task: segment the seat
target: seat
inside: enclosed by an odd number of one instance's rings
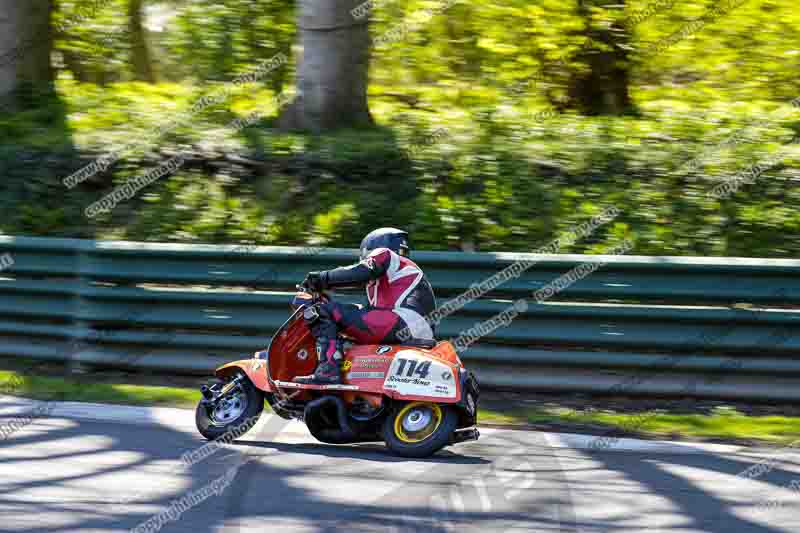
[[[439,343],[434,339],[410,339],[403,342],[399,345],[406,346],[427,349],[431,349],[435,347]]]

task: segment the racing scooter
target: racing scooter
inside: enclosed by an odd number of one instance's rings
[[[313,373],[317,363],[315,340],[308,324],[318,315],[318,306],[329,299],[329,295],[299,288],[292,302],[293,313],[274,335],[267,350],[255,353],[252,358],[232,362],[216,369],[216,381],[210,386],[201,387],[202,397],[196,411],[196,427],[205,438],[213,440],[235,430],[239,437],[257,422],[266,401],[279,417],[302,420],[316,439],[324,443],[339,444],[382,441],[397,455],[415,458],[428,457],[447,445],[478,439],[479,433],[476,427],[479,392],[478,382],[473,373],[465,369],[451,343],[444,341],[414,341],[401,345],[357,345],[342,335],[343,355],[340,365],[344,382],[334,385],[301,384],[293,381],[295,377]]]

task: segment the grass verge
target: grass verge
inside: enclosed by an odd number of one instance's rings
[[[190,407],[194,408],[201,396],[199,390],[185,387],[159,386],[150,385],[111,383],[104,382],[94,383],[82,378],[74,378],[51,376],[32,376],[13,371],[0,371],[0,393],[40,400],[58,400],[152,406]]]
[[[800,417],[790,416],[754,416],[742,413],[734,408],[722,406],[714,409],[709,413],[695,414],[644,411],[620,413],[609,411],[579,411],[561,408],[542,408],[530,407],[509,412],[482,409],[479,414],[480,420],[486,423],[507,426],[523,425],[536,429],[598,434],[606,436],[646,438],[666,438],[676,440],[701,440],[727,442],[737,442],[745,444],[785,444],[800,438]]]

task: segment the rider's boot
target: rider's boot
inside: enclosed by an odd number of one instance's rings
[[[319,338],[316,346],[319,363],[314,373],[310,375],[295,377],[293,381],[298,383],[323,385],[340,384],[342,380],[339,365],[342,355],[336,340],[332,340]]]

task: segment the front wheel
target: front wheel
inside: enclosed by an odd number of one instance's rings
[[[456,413],[450,406],[427,402],[410,402],[402,405],[393,411],[385,420],[383,426],[383,438],[390,450],[400,456],[412,458],[422,458],[430,456],[448,444],[458,422],[458,417]]]
[[[264,397],[263,392],[259,390],[247,379],[243,379],[234,390],[228,393],[213,406],[200,403],[196,410],[196,424],[199,431],[206,439],[211,440],[217,439],[225,435],[232,440],[240,437],[255,425],[264,408]]]

